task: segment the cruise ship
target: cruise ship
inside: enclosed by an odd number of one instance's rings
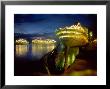
[[[78,22],[76,25],[74,25],[67,27],[67,26],[63,28],[60,28],[55,31],[57,36],[62,42],[64,45],[69,47],[80,46],[86,45],[88,42],[88,29],[87,28],[83,26]]]

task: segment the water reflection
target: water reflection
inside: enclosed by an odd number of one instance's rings
[[[47,53],[51,51],[55,48],[55,44],[45,45],[47,44],[30,44],[28,45],[16,45],[16,50],[15,48],[16,52],[16,56],[15,54],[16,57],[21,57],[30,58],[31,60],[35,59],[39,59]]]
[[[39,59],[44,55],[49,52],[53,50],[55,46],[56,45],[44,45],[32,44],[32,53],[33,57],[35,57]]]
[[[28,47],[30,46],[26,45],[16,45],[16,56],[26,56],[28,52]]]

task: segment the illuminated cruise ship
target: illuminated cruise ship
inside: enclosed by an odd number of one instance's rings
[[[88,29],[85,27],[81,26],[80,22],[79,24],[78,22],[77,25],[73,25],[69,27],[60,28],[56,30],[56,34],[63,43],[65,45],[70,47],[75,46],[82,46],[88,43]]]

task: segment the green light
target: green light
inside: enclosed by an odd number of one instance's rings
[[[91,32],[89,33],[91,37],[93,36],[93,32]]]

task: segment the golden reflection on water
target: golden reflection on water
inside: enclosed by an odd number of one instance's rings
[[[43,45],[39,44],[41,45],[36,44],[32,44],[32,55],[40,58],[47,53],[51,51],[55,48],[55,45]]]
[[[28,49],[28,45],[16,45],[16,56],[23,56],[27,55]]]
[[[23,56],[27,57],[25,56],[29,57],[30,56],[34,57],[39,58],[39,59],[47,53],[51,51],[55,48],[55,44],[48,45],[42,44],[33,44],[31,45],[16,45],[16,56],[21,57],[25,57]]]

